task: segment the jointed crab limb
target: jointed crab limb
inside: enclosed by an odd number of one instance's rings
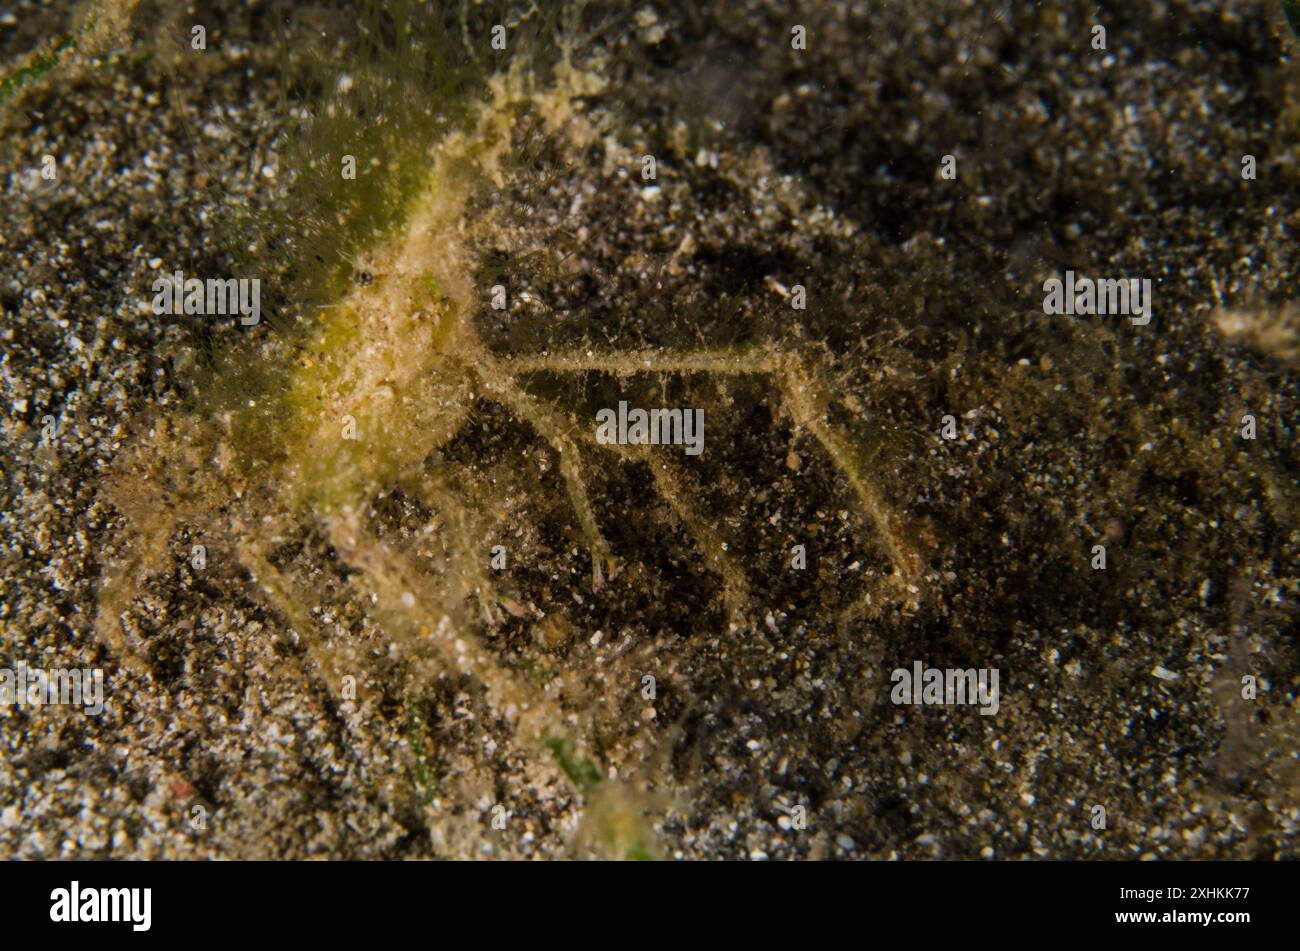
[[[497,596],[493,586],[482,566],[483,552],[467,506],[459,502],[441,479],[425,474],[420,480],[412,479],[404,480],[403,487],[407,493],[421,500],[442,518],[449,534],[445,541],[450,559],[462,568],[459,573],[452,573],[449,587],[454,583],[454,589],[447,591],[455,608],[463,605],[472,594],[477,596],[486,622],[490,627],[501,621],[496,608]]]
[[[99,596],[95,624],[95,632],[98,639],[126,664],[134,666],[144,673],[145,665],[122,631],[122,619],[139,593],[143,580],[164,562],[169,538],[174,528],[175,521],[170,511],[164,508],[146,530],[140,530],[134,550],[119,564],[113,567],[103,585]]]
[[[656,350],[632,351],[621,353],[597,353],[590,351],[559,352],[537,355],[519,355],[510,357],[505,364],[512,373],[547,372],[602,372],[622,377],[646,373],[671,373],[710,372],[735,375],[774,372],[779,366],[777,354],[771,348],[760,346],[740,346],[731,348],[683,352]]]
[[[600,531],[586,491],[581,472],[579,455],[566,421],[546,408],[542,402],[528,394],[493,360],[485,355],[476,370],[487,392],[532,426],[556,451],[568,494],[591,552],[593,571],[593,588],[598,590],[604,583],[604,570],[613,570],[608,546]]]
[[[738,625],[742,624],[745,606],[748,602],[748,585],[743,573],[728,555],[725,541],[689,503],[690,492],[662,459],[653,459],[649,447],[633,447],[610,443],[602,447],[616,452],[625,459],[643,461],[649,468],[657,490],[668,504],[677,518],[694,539],[698,550],[708,565],[723,581],[723,599],[731,622]]]
[[[307,593],[272,565],[258,544],[244,540],[237,546],[237,554],[244,567],[251,572],[273,608],[281,613],[306,647],[309,663],[315,666],[328,694],[333,697],[341,696],[345,675],[355,676],[357,686],[361,686],[364,663],[359,650],[349,649],[337,655],[323,639],[320,626],[313,622],[305,608],[310,601]],[[368,731],[369,717],[362,715],[348,715],[347,707],[341,707],[336,711],[342,729],[363,738],[366,746],[376,739]],[[390,785],[383,785],[380,790],[382,798],[396,808],[392,800],[399,794]],[[363,771],[366,767],[359,752],[353,751],[354,763]]]
[[[834,461],[844,473],[879,533],[899,579],[907,585],[913,585],[921,576],[923,565],[920,555],[909,543],[898,527],[898,519],[884,501],[879,490],[844,439],[827,421],[822,407],[829,401],[825,390],[811,380],[806,370],[792,360],[782,371],[785,378],[782,390],[795,422],[811,431]]]
[[[442,592],[431,590],[427,576],[411,563],[407,555],[373,535],[356,512],[348,512],[329,519],[329,538],[344,562],[360,573],[361,588],[377,599],[379,610],[388,620],[384,630],[410,644],[432,643],[448,667],[472,677],[484,685],[490,705],[508,719],[517,720],[519,735],[533,737],[563,734],[561,713],[554,701],[529,681],[502,666],[467,625],[457,624],[451,615],[443,610]]]
[[[689,352],[644,351],[621,354],[576,351],[516,357],[506,364],[514,373],[533,372],[571,373],[602,372],[622,377],[645,373],[682,373],[705,372],[732,375],[763,374],[773,377],[796,427],[809,429],[843,473],[873,524],[901,582],[912,587],[922,573],[922,559],[900,529],[896,515],[886,503],[875,482],[850,449],[848,441],[827,422],[824,409],[831,401],[829,390],[795,357],[783,354],[771,347],[752,346]]]
[[[324,646],[318,627],[304,608],[306,600],[291,582],[267,559],[260,546],[249,540],[239,542],[237,553],[240,561],[252,575],[275,609],[281,613],[306,646],[308,654],[331,691],[341,689],[343,672],[337,664],[338,658]]]
[[[488,706],[513,724],[516,738],[553,748],[581,748],[569,739],[570,731],[556,695],[504,666],[467,624],[460,623],[442,608],[444,591],[428,590],[427,577],[402,550],[373,535],[358,512],[351,511],[329,518],[328,532],[336,551],[347,565],[359,573],[355,581],[360,591],[374,596],[380,614],[386,618],[385,631],[417,649],[431,644],[447,668],[472,678],[483,686]]]

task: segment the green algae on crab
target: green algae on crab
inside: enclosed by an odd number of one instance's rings
[[[391,237],[355,255],[356,269],[364,275],[337,304],[320,306],[302,352],[286,365],[287,381],[264,408],[252,401],[239,422],[246,433],[239,442],[255,454],[265,451],[264,438],[278,438],[284,456],[273,472],[294,508],[307,506],[326,516],[347,506],[356,506],[419,466],[432,449],[454,436],[463,421],[476,370],[487,360],[471,324],[474,291],[464,239],[464,206],[475,189],[498,172],[501,153],[509,147],[514,107],[528,98],[519,73],[494,85],[495,98],[482,106],[471,134],[450,133],[423,158],[428,174]]]

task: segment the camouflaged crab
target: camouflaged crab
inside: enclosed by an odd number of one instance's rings
[[[491,707],[510,723],[525,749],[541,738],[585,796],[591,816],[616,816],[628,828],[628,809],[613,785],[574,779],[591,771],[560,679],[539,681],[503,664],[485,637],[500,614],[522,611],[491,579],[478,505],[465,498],[441,455],[485,401],[529,427],[554,454],[573,515],[591,556],[591,589],[618,582],[619,564],[595,514],[584,475],[592,454],[609,452],[648,464],[654,487],[690,536],[706,568],[720,577],[727,613],[738,626],[752,608],[744,573],[674,470],[641,447],[597,446],[592,426],[524,386],[533,377],[708,375],[724,381],[744,376],[763,378],[798,432],[808,432],[848,484],[878,545],[893,567],[888,595],[905,601],[917,595],[921,560],[851,441],[826,419],[832,395],[815,362],[788,348],[770,345],[663,350],[575,349],[503,355],[486,347],[474,319],[487,312],[487,292],[475,283],[474,237],[495,225],[490,214],[470,221],[466,208],[476,194],[506,185],[521,115],[579,147],[603,134],[577,105],[602,87],[598,74],[573,67],[567,50],[544,83],[520,63],[490,76],[486,95],[440,132],[414,172],[404,159],[393,224],[348,255],[355,279],[331,302],[302,306],[294,347],[274,340],[245,344],[225,366],[256,367],[276,380],[272,387],[228,386],[239,398],[210,399],[190,418],[154,421],[151,431],[124,459],[110,497],[127,518],[127,551],[104,585],[98,622],[99,635],[127,659],[139,650],[122,625],[143,580],[164,565],[170,537],[182,526],[203,525],[205,536],[223,539],[274,611],[297,633],[324,681],[337,691],[362,661],[324,636],[311,612],[317,601],[312,578],[277,565],[276,546],[307,534],[327,546],[367,613],[404,652],[482,683]],[[434,514],[424,538],[409,539],[380,527],[376,503],[397,491]],[[646,852],[647,837],[634,829],[618,836],[623,854]],[[350,78],[325,112],[353,110],[346,95],[358,85]],[[381,95],[395,95],[401,86],[381,83]]]

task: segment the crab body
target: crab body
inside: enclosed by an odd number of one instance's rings
[[[590,594],[609,582],[619,570],[588,495],[585,456],[607,451],[629,464],[648,460],[625,446],[596,447],[595,432],[526,387],[525,380],[539,374],[557,377],[708,374],[723,380],[747,375],[767,378],[797,430],[811,433],[846,477],[894,567],[899,588],[914,591],[920,561],[857,455],[824,417],[831,390],[803,360],[772,345],[669,351],[565,351],[504,355],[489,350],[474,327],[483,294],[473,280],[472,235],[491,222],[466,220],[472,197],[502,186],[517,114],[528,110],[550,134],[561,135],[579,147],[598,138],[597,131],[570,103],[600,86],[592,76],[562,67],[555,85],[539,90],[521,70],[497,77],[468,128],[446,134],[427,154],[428,170],[397,226],[354,256],[357,279],[335,302],[303,310],[306,331],[297,346],[278,350],[274,372],[280,384],[224,413],[214,441],[192,440],[193,449],[220,457],[234,479],[183,495],[170,490],[154,464],[152,504],[137,507],[132,553],[106,584],[98,625],[101,635],[129,658],[134,648],[118,625],[142,580],[159,569],[177,523],[202,523],[211,535],[226,537],[268,605],[288,623],[331,693],[357,668],[359,652],[326,637],[313,613],[315,583],[277,562],[274,543],[305,534],[324,541],[374,623],[408,658],[479,682],[491,708],[511,725],[520,748],[536,752],[557,737],[574,737],[580,749],[583,717],[565,706],[564,690],[583,691],[580,676],[538,680],[503,662],[484,637],[503,616],[527,613],[488,577],[483,505],[460,494],[438,453],[461,433],[476,404],[490,401],[530,428],[556,459],[571,512],[591,557]],[[712,571],[719,576],[733,630],[742,630],[751,607],[744,573],[669,467],[651,464],[653,483]],[[376,520],[376,501],[397,491],[434,516],[418,538],[382,531]],[[643,850],[647,837],[624,817],[620,836]],[[604,792],[587,790],[592,802],[612,802]],[[175,453],[162,435],[164,455]],[[205,431],[199,420],[188,431]]]

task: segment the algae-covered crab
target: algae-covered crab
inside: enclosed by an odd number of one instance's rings
[[[500,618],[528,613],[492,577],[482,500],[468,497],[443,453],[487,403],[532,431],[556,461],[573,518],[591,556],[590,592],[615,584],[628,555],[609,544],[590,497],[586,472],[598,453],[648,465],[654,489],[690,538],[706,569],[717,576],[733,631],[742,631],[753,608],[744,569],[671,466],[642,447],[596,446],[593,425],[528,388],[539,377],[580,382],[592,374],[620,380],[646,375],[712,377],[723,387],[746,375],[766,381],[770,398],[848,484],[868,531],[894,571],[875,593],[905,602],[917,597],[922,562],[855,443],[826,418],[833,392],[816,360],[798,349],[770,343],[664,349],[591,347],[503,353],[487,346],[475,321],[491,318],[488,289],[475,280],[482,263],[474,255],[499,222],[479,201],[530,171],[519,159],[526,127],[580,149],[595,140],[620,147],[580,106],[603,88],[597,67],[574,65],[575,42],[569,40],[546,69],[531,58],[492,71],[453,121],[427,107],[429,145],[414,154],[359,156],[394,213],[346,249],[349,282],[328,284],[333,299],[289,301],[298,321],[287,332],[283,322],[230,348],[198,383],[194,413],[176,420],[155,419],[136,447],[125,454],[108,496],[127,519],[127,546],[103,588],[97,631],[125,659],[139,651],[123,622],[144,578],[160,569],[175,531],[202,525],[202,535],[231,550],[265,601],[294,630],[331,692],[349,702],[366,661],[359,649],[325,636],[312,610],[319,600],[320,572],[280,556],[285,546],[315,547],[317,564],[330,561],[365,612],[408,660],[467,676],[482,686],[491,709],[510,724],[520,749],[548,752],[587,800],[589,823],[619,828],[604,837],[618,855],[653,854],[621,787],[606,781],[585,753],[584,719],[564,677],[534,675],[502,662],[489,637]],[[407,85],[354,64],[321,115],[360,113],[357,96],[409,96]],[[414,537],[384,528],[383,501],[399,494],[430,516],[424,530]],[[338,154],[299,175],[328,177],[324,187],[346,193],[350,184],[331,167]],[[413,26],[403,22],[397,36],[413,36]]]

